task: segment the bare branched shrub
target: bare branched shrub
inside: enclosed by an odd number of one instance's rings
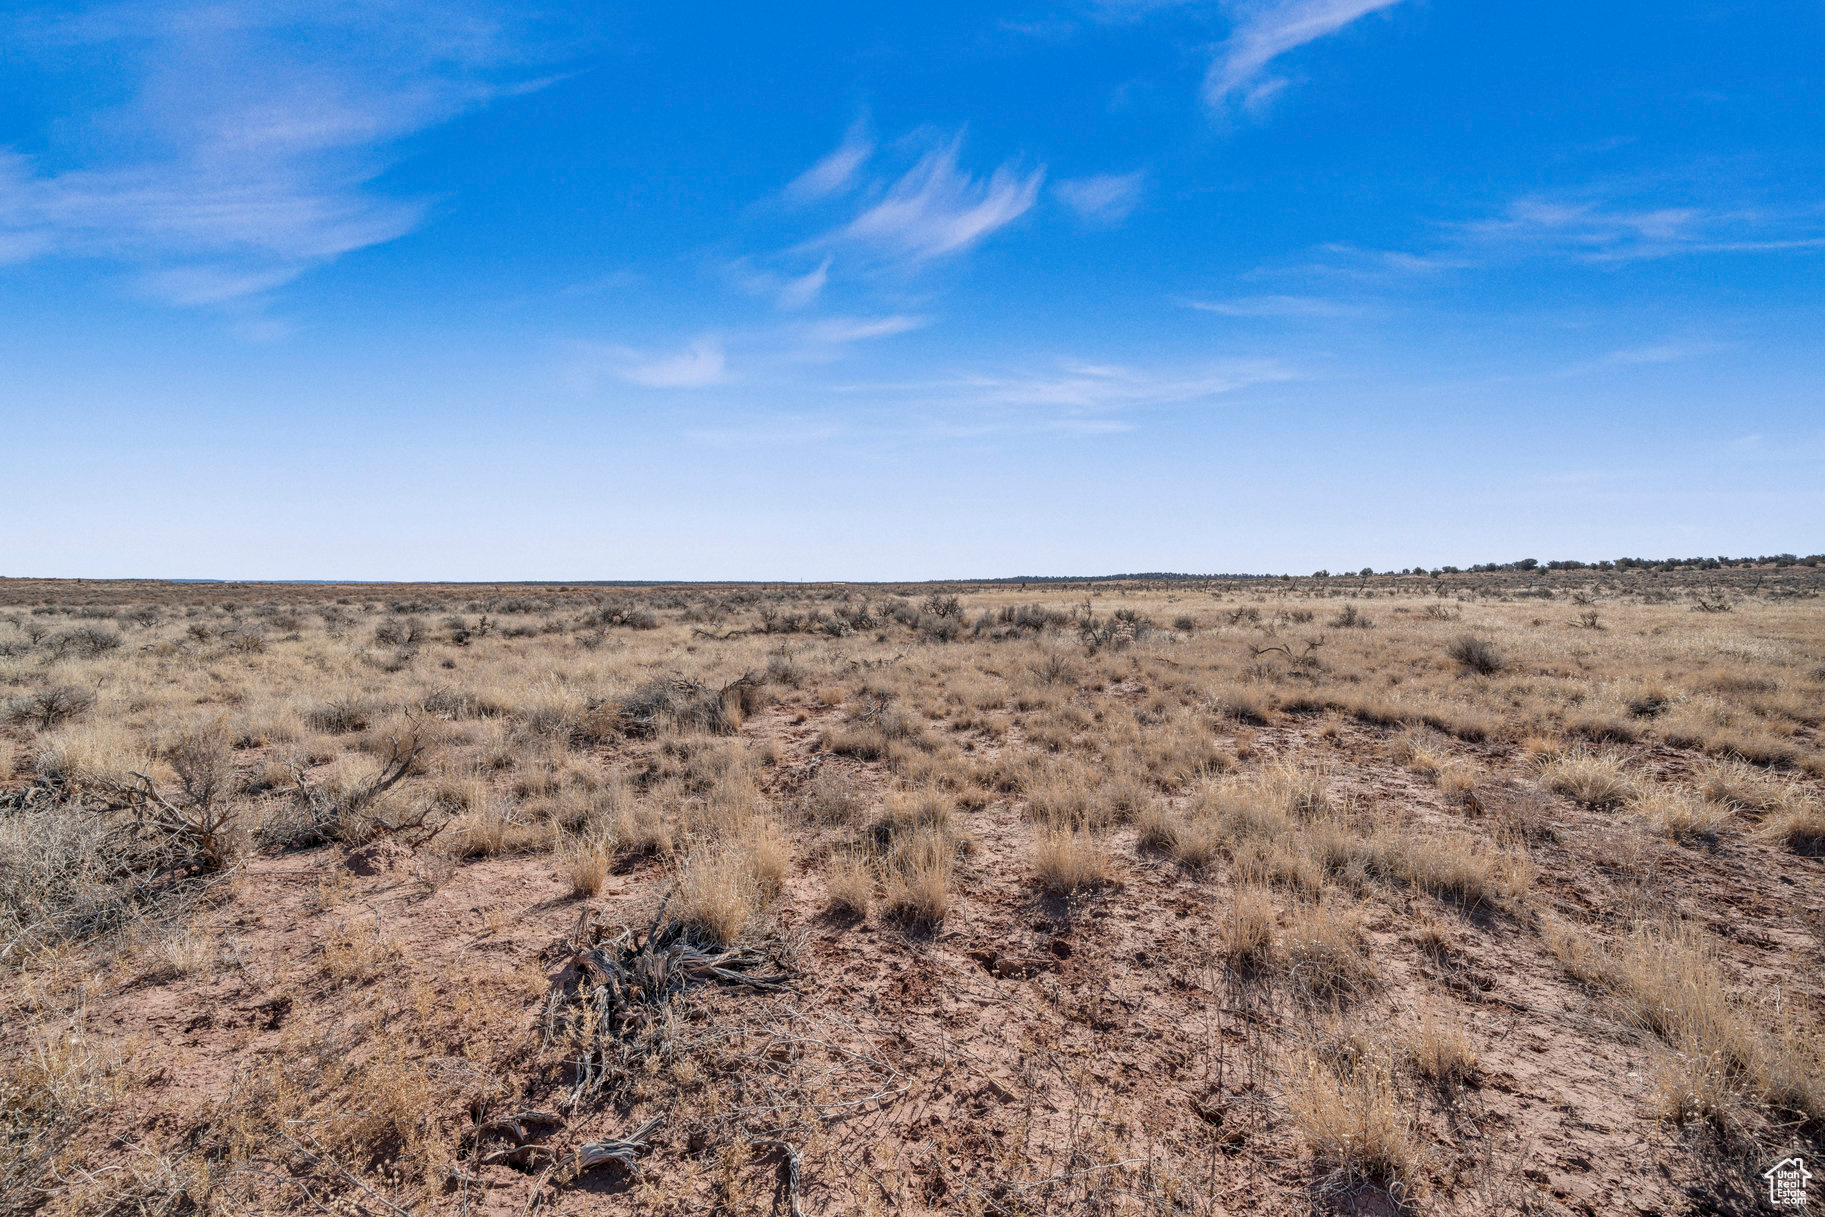
[[[92,626],[83,626],[57,632],[44,638],[44,643],[54,658],[61,659],[70,655],[89,657],[101,656],[118,649],[122,642],[121,636],[115,632]]]
[[[1447,655],[1467,671],[1480,675],[1492,675],[1503,671],[1507,665],[1506,659],[1491,641],[1466,633],[1454,639],[1447,647]]]
[[[294,785],[291,806],[270,818],[259,831],[266,845],[276,848],[302,848],[330,841],[360,844],[381,835],[407,833],[428,841],[443,825],[428,822],[434,806],[427,802],[412,808],[388,806],[387,796],[405,779],[419,772],[430,741],[415,722],[408,720],[375,743],[382,753],[379,769],[353,781],[331,785],[312,784],[301,767],[292,766]],[[466,829],[472,836],[478,825],[473,819]]]
[[[39,730],[48,730],[62,723],[78,718],[94,707],[96,699],[92,692],[70,685],[59,684],[46,686],[12,699],[4,704],[4,721],[31,725]]]

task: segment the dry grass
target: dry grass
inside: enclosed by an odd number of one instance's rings
[[[1285,970],[1299,991],[1330,1000],[1355,996],[1372,984],[1377,976],[1377,967],[1367,951],[1359,914],[1353,909],[1341,908],[1328,898],[1298,904],[1288,917],[1281,938]]]
[[[935,828],[923,827],[895,835],[885,859],[884,907],[890,916],[915,927],[930,928],[940,924],[949,912],[952,900],[951,883],[954,867],[954,847],[949,837]]]
[[[844,851],[833,854],[825,863],[825,889],[832,910],[865,917],[873,901],[876,887],[876,876],[872,865],[866,855],[856,851]]]
[[[736,943],[763,900],[750,860],[734,847],[706,845],[687,857],[679,873],[670,908],[672,916],[715,946]]]
[[[1659,833],[1674,841],[1685,842],[1715,840],[1719,830],[1730,814],[1728,808],[1699,798],[1684,790],[1663,786],[1653,786],[1636,792],[1629,805],[1632,811],[1643,818]]]
[[[1373,841],[1379,865],[1402,880],[1432,895],[1466,905],[1499,905],[1523,899],[1532,879],[1532,868],[1526,857],[1501,851],[1462,834],[1441,832],[1423,835],[1384,832]]]
[[[1268,963],[1275,949],[1277,930],[1275,910],[1270,895],[1259,887],[1245,887],[1235,891],[1219,927],[1221,951],[1232,966],[1245,970],[1258,969]]]
[[[1442,1090],[1454,1091],[1472,1079],[1477,1072],[1477,1055],[1471,1038],[1461,1023],[1429,1003],[1421,1009],[1407,1031],[1401,1054],[1405,1064],[1414,1074]]]
[[[601,835],[578,840],[566,848],[560,857],[560,871],[573,896],[581,898],[593,897],[603,890],[613,866],[615,854],[613,842]]]
[[[1368,1056],[1310,1053],[1293,1069],[1283,1083],[1286,1106],[1312,1154],[1318,1170],[1342,1181],[1366,1181],[1410,1194],[1423,1173],[1425,1152],[1412,1114],[1398,1091],[1392,1071],[1386,1063]]]
[[[1784,1012],[1773,1019],[1732,996],[1719,965],[1715,944],[1692,926],[1642,926],[1613,948],[1605,949],[1572,927],[1553,926],[1551,947],[1572,976],[1612,993],[1624,1016],[1660,1038],[1668,1050],[1657,1066],[1662,1112],[1675,1119],[1732,1122],[1743,1105],[1763,1104],[1808,1122],[1825,1118],[1825,1085],[1819,1080],[1825,1052],[1814,1030]]]
[[[0,1193],[46,1189],[46,1211],[154,1211],[169,1198],[252,1213],[311,1206],[296,1182],[262,1184],[275,1129],[312,1128],[322,1160],[286,1159],[326,1205],[455,1214],[481,1194],[450,1169],[512,1183],[511,1168],[473,1163],[475,1115],[546,1104],[571,1061],[528,1041],[553,971],[538,954],[582,915],[639,927],[663,898],[701,941],[788,952],[807,973],[791,1017],[862,1025],[920,1105],[940,1079],[901,1049],[943,1025],[946,1059],[978,1062],[995,1089],[954,1098],[1001,1148],[815,1115],[889,1086],[841,1087],[827,1056],[798,1100],[780,1086],[798,1058],[844,1038],[804,1033],[710,1069],[716,1004],[691,1005],[665,1066],[638,1076],[576,1136],[663,1110],[679,1121],[626,1201],[656,1215],[763,1206],[775,1161],[742,1139],[788,1128],[805,1155],[808,1211],[900,1211],[967,1204],[1198,1213],[1218,1171],[1193,1147],[1214,1136],[1234,1170],[1279,1169],[1259,1132],[1290,1116],[1321,1185],[1369,1181],[1453,1211],[1485,1211],[1461,1164],[1482,1158],[1462,1111],[1521,1140],[1547,1127],[1503,1090],[1475,1089],[1478,1035],[1506,1019],[1541,1052],[1529,1091],[1576,1108],[1604,1173],[1640,1167],[1610,1143],[1652,1144],[1655,1118],[1761,1145],[1820,1116],[1819,986],[1797,954],[1775,990],[1757,941],[1804,949],[1811,861],[1824,847],[1825,626],[1803,571],[1703,582],[1651,573],[1091,585],[1085,588],[266,588],[0,584],[0,832]],[[84,1035],[63,1065],[45,1054],[75,1009],[143,1028],[142,1004],[215,1002],[235,985],[299,1003],[281,1031],[249,1014],[187,1038],[183,1112],[161,1086],[121,1103],[117,1039]],[[118,791],[136,772],[187,800],[184,769],[245,827],[207,868],[146,866]],[[1165,1052],[1204,1017],[1262,1085],[1221,1124],[1150,1096],[1188,1075]],[[1650,1109],[1570,1075],[1646,1044]],[[350,847],[384,837],[392,873],[367,877],[342,865]],[[426,745],[385,791],[387,741],[406,732]],[[1701,1183],[1664,1156],[1652,1164],[1672,1206]],[[1086,1036],[1138,1070],[1117,1088],[1082,1047]],[[90,653],[45,639],[92,626],[124,641]],[[1796,880],[1787,905],[1765,900],[1750,880],[1777,868]],[[1675,912],[1690,924],[1742,923],[1741,941],[1659,924]],[[788,996],[744,998],[741,1019],[759,1027]],[[1312,1028],[1346,1016],[1374,1032],[1314,1037]],[[1595,1002],[1553,992],[1560,971],[1593,990]],[[262,923],[274,892],[291,893],[284,926]],[[867,1180],[840,1167],[875,1137]],[[959,956],[981,957],[967,985],[946,981]],[[1459,1001],[1493,983],[1506,1006]],[[1732,611],[1693,613],[1694,588]]]
[[[1571,798],[1585,806],[1601,810],[1618,808],[1636,794],[1636,784],[1621,761],[1614,756],[1575,749],[1547,761],[1539,770],[1539,782],[1547,789]]]
[[[1037,834],[1034,855],[1034,870],[1043,888],[1054,893],[1072,893],[1105,885],[1111,881],[1110,859],[1106,847],[1088,828],[1045,827]]]
[[[1761,827],[1764,835],[1783,844],[1794,852],[1812,857],[1825,855],[1825,805],[1816,798],[1791,799],[1786,806],[1771,814]]]
[[[386,933],[373,920],[343,922],[330,932],[322,947],[321,960],[323,971],[330,979],[351,984],[364,984],[379,978],[402,953],[401,945]]]

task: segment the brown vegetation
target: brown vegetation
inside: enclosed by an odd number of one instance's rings
[[[765,1211],[989,1213],[1307,1211],[1700,1211],[1752,1204],[1753,1167],[1825,1133],[1825,790],[1825,623],[1812,569],[918,588],[339,587],[0,582],[0,1213]]]

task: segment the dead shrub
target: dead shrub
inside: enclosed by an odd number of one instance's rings
[[[363,698],[346,696],[316,706],[305,713],[305,721],[314,730],[332,734],[346,734],[366,730],[378,714],[375,704]]]
[[[1454,639],[1447,647],[1447,655],[1466,671],[1485,676],[1497,674],[1507,667],[1506,659],[1491,641],[1466,633]]]
[[[666,677],[647,682],[617,705],[617,718],[623,730],[631,735],[651,735],[662,729],[691,730],[723,735],[734,734],[742,720],[742,680],[718,689],[694,680],[678,677]]]
[[[94,707],[96,700],[94,692],[65,684],[45,686],[7,701],[0,716],[4,721],[28,725],[45,732],[60,724],[80,717]]]

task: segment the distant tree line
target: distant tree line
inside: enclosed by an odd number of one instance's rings
[[[1415,567],[1378,572],[1369,566],[1354,572],[1342,572],[1340,577],[1370,577],[1377,574],[1438,576],[1468,573],[1523,573],[1543,570],[1558,571],[1662,571],[1773,567],[1779,569],[1801,566],[1815,568],[1825,564],[1825,554],[1796,555],[1791,553],[1750,557],[1702,557],[1653,559],[1629,557],[1592,562],[1561,558],[1544,563],[1532,557],[1504,563],[1482,563],[1463,568],[1455,566]],[[1322,569],[1313,573],[1316,578],[1333,578],[1332,572]]]

